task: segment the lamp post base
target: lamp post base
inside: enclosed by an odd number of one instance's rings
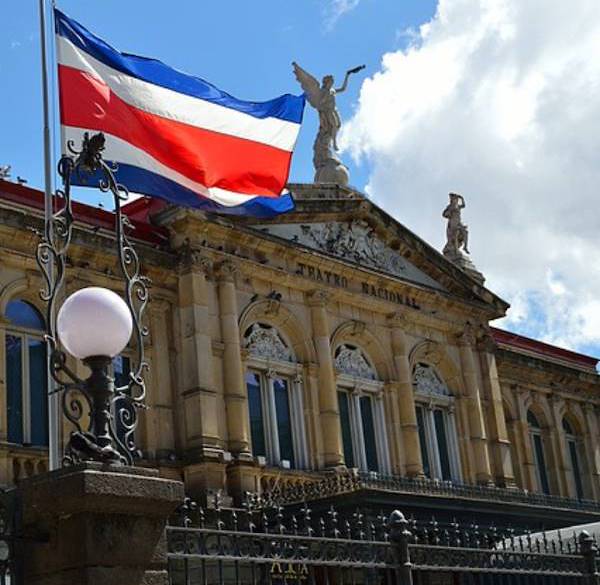
[[[46,536],[47,542],[25,540],[23,544],[25,584],[30,585],[64,585],[78,583],[89,585],[164,585],[168,584],[165,530],[167,520],[184,498],[183,483],[159,478],[156,470],[120,466],[116,467],[90,462],[58,470],[23,481],[19,487],[24,533]]]

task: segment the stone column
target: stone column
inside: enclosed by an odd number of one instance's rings
[[[326,306],[329,298],[327,292],[320,290],[316,290],[310,294],[308,300],[311,307],[311,312],[313,335],[318,361],[318,380],[319,408],[323,445],[323,463],[326,468],[336,467],[343,464],[343,454],[336,382],[330,340],[330,329]]]
[[[530,392],[520,387],[516,388],[517,397],[518,419],[514,424],[522,445],[520,450],[523,464],[522,472],[523,476],[523,488],[533,491],[541,491],[541,487],[538,489],[538,479],[529,427],[527,420],[527,405],[530,400]]]
[[[484,419],[481,402],[481,395],[476,372],[473,351],[475,337],[471,325],[467,324],[464,332],[458,336],[462,374],[465,385],[468,403],[469,403],[468,414],[475,468],[475,478],[478,484],[490,484],[492,480]]]
[[[576,497],[576,493],[575,486],[572,479],[570,456],[567,450],[566,439],[562,424],[562,413],[564,412],[565,404],[563,399],[556,395],[549,395],[548,400],[552,414],[552,423],[553,429],[549,429],[549,436],[552,447],[552,453],[556,455],[554,458],[556,473],[556,485],[558,494],[567,497]]]
[[[182,482],[158,478],[158,470],[127,467],[110,467],[89,463],[65,468],[24,480],[19,486],[22,509],[23,530],[25,534],[42,534],[47,536],[47,542],[39,542],[34,539],[24,539],[22,544],[24,556],[24,581],[29,585],[85,584],[90,585],[164,585],[168,583],[165,528],[168,518],[183,501],[184,491]]]
[[[173,388],[171,376],[171,352],[169,331],[170,319],[170,306],[168,302],[153,299],[150,309],[150,328],[152,344],[150,354],[151,383],[148,389],[147,402],[149,409],[143,413],[146,431],[146,443],[145,448],[159,460],[167,458],[172,454],[175,448],[173,401]]]
[[[310,362],[304,365],[304,374],[306,383],[305,388],[305,404],[307,416],[306,418],[307,426],[308,444],[310,449],[309,456],[309,465],[315,469],[319,469],[324,466],[323,455],[324,450],[323,446],[322,431],[320,421],[320,405],[318,380],[319,366],[315,363]]]
[[[584,440],[586,447],[586,454],[590,453],[587,458],[587,468],[590,486],[593,497],[596,500],[600,499],[600,443],[599,439],[600,431],[598,427],[598,421],[594,406],[586,401],[583,406],[585,417],[585,423],[586,431],[584,435]]]
[[[424,477],[419,438],[412,380],[412,374],[409,361],[409,351],[407,339],[403,328],[406,324],[404,315],[397,313],[388,317],[388,323],[392,329],[392,348],[397,377],[398,392],[397,397],[399,408],[400,425],[402,432],[402,439],[404,450],[404,467],[406,475],[410,477]]]
[[[250,454],[250,435],[247,396],[241,352],[240,334],[238,322],[238,309],[235,282],[237,267],[231,262],[225,262],[220,265],[218,272],[218,286],[220,310],[221,333],[224,346],[223,353],[223,371],[224,391],[229,442],[229,450],[234,453],[243,454]]]
[[[6,441],[8,432],[7,419],[7,411],[6,406],[7,402],[6,359],[6,326],[8,325],[8,321],[0,314],[0,404],[3,405],[0,409],[0,441]],[[0,476],[0,480],[4,480],[4,478]]]
[[[487,388],[490,426],[490,439],[494,442],[490,445],[494,464],[494,468],[497,484],[506,487],[515,487],[515,480],[510,448],[510,442],[506,425],[504,409],[495,356],[495,343],[489,332],[485,331],[484,335],[477,344],[484,383]]]
[[[384,436],[389,435],[388,443],[390,460],[390,472],[397,475],[406,475],[405,466],[405,457],[406,451],[403,441],[403,430],[400,417],[399,400],[400,388],[398,382],[394,381],[385,384],[383,390],[383,424],[382,431]]]

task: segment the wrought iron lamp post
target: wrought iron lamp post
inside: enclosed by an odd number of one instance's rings
[[[85,461],[96,461],[113,464],[131,464],[138,453],[133,436],[137,423],[137,409],[144,406],[145,390],[143,373],[146,368],[143,337],[148,333],[141,321],[148,300],[148,279],[141,274],[139,259],[127,235],[131,225],[120,204],[129,197],[126,188],[116,182],[113,168],[102,159],[105,137],[99,133],[91,137],[86,132],[80,151],[69,142],[70,154],[62,157],[58,169],[64,185],[54,196],[55,207],[50,218],[46,219],[44,233],[37,250],[37,260],[45,280],[45,288],[41,292],[42,299],[47,302],[46,320],[47,330],[46,337],[50,353],[50,373],[57,385],[56,391],[61,393],[62,413],[75,426],[65,447],[63,462],[69,464]],[[112,194],[114,198],[117,258],[124,280],[124,298],[105,288],[89,287],[75,292],[64,301],[56,317],[56,306],[61,295],[74,220],[71,197],[71,185],[73,177]],[[126,385],[116,388],[110,372],[112,358],[120,353],[128,343],[133,332],[136,342],[137,358]],[[67,365],[67,358],[66,353],[84,361],[91,371],[90,377],[82,381]]]

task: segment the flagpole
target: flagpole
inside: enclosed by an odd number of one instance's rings
[[[41,51],[43,110],[43,135],[44,157],[44,209],[46,226],[51,221],[53,210],[52,196],[53,192],[53,150],[50,117],[50,87],[48,73],[47,40],[47,23],[46,0],[39,0]],[[60,465],[59,422],[59,409],[58,396],[54,391],[53,379],[50,373],[50,344],[47,348],[47,367],[48,409],[49,459],[49,470],[57,469]],[[51,262],[48,266],[49,277],[53,277],[53,266]],[[51,13],[49,22],[53,22],[53,17]],[[55,316],[50,314],[50,319],[54,320]],[[52,9],[55,2],[52,0]],[[54,330],[53,326],[50,330]]]

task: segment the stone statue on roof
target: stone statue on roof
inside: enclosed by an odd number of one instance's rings
[[[356,67],[347,71],[342,85],[338,88],[334,88],[334,78],[330,75],[324,76],[320,84],[317,79],[294,62],[293,66],[295,75],[303,90],[310,105],[316,109],[319,115],[319,130],[313,148],[313,161],[315,169],[315,182],[332,182],[344,185],[348,185],[348,171],[339,158],[336,153],[338,149],[337,135],[341,126],[341,120],[336,104],[336,95],[346,90],[350,75],[358,72],[364,69],[364,65]]]
[[[461,254],[461,248],[465,253],[470,254],[468,247],[468,226],[462,222],[461,212],[466,206],[464,198],[460,195],[455,193],[450,193],[449,196],[450,201],[444,210],[442,216],[448,220],[446,230],[447,242],[443,250],[444,255],[450,257],[455,257]]]
[[[446,236],[447,240],[442,252],[445,257],[466,272],[481,284],[483,284],[485,280],[482,274],[477,269],[471,260],[467,256],[470,252],[468,247],[469,243],[469,234],[467,225],[462,220],[462,211],[466,206],[465,201],[462,195],[454,193],[449,193],[449,203],[444,210],[442,216],[447,219]]]

